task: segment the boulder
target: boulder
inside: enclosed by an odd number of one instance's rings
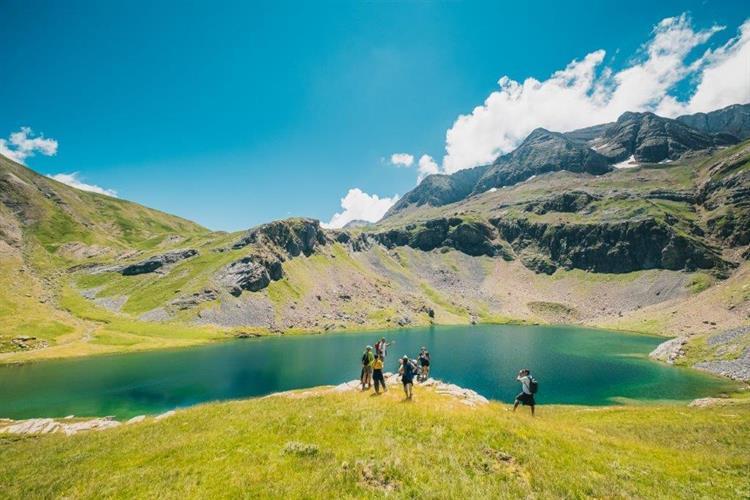
[[[264,289],[269,285],[271,281],[276,281],[283,278],[283,268],[281,262],[275,257],[255,255],[251,255],[231,263],[219,271],[215,277],[215,281],[230,292],[233,296],[238,296],[245,290],[254,292]]]

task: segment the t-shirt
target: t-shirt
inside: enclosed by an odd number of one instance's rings
[[[365,352],[363,355],[363,365],[367,366],[371,366],[373,362],[374,358],[374,354],[371,352]]]
[[[518,379],[520,383],[521,381],[522,387],[522,392],[526,394],[532,394],[530,388],[531,377],[527,375],[528,376],[519,377]]]
[[[406,361],[403,366],[402,381],[407,382],[412,382],[414,375],[414,366],[410,361]]]
[[[377,359],[373,361],[372,365],[374,370],[382,370],[383,366],[383,362],[382,359]]]

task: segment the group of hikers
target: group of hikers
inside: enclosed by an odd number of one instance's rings
[[[362,356],[362,365],[360,381],[363,391],[374,387],[376,395],[387,391],[387,388],[383,371],[388,349],[395,342],[387,342],[385,338],[381,338],[374,346],[366,346]],[[413,396],[413,385],[415,377],[418,381],[424,381],[429,378],[430,366],[430,355],[426,348],[422,347],[416,359],[411,359],[406,355],[399,359],[398,375],[401,379],[407,399],[411,400]]]
[[[375,394],[380,395],[381,391],[386,392],[387,388],[383,371],[388,349],[395,342],[389,342],[382,338],[373,346],[366,346],[361,359],[362,366],[360,380],[362,391],[367,390],[374,386]],[[414,378],[421,383],[429,378],[431,359],[429,351],[423,346],[416,358],[412,359],[405,355],[399,359],[398,375],[401,379],[407,400],[412,400]],[[535,413],[535,394],[538,388],[538,383],[531,373],[529,369],[523,369],[518,372],[516,379],[521,385],[521,391],[516,397],[514,402],[513,411],[520,405],[529,406],[533,417]]]

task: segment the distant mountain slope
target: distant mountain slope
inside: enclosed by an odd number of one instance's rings
[[[599,175],[608,172],[610,168],[607,159],[595,151],[582,144],[575,142],[562,134],[539,128],[533,131],[523,142],[519,147],[509,154],[499,157],[487,170],[477,182],[473,190],[474,193],[480,193],[492,188],[498,188],[526,180],[533,176],[559,170]]]
[[[170,236],[181,239],[191,236],[209,234],[208,230],[190,221],[127,201],[76,189],[38,174],[22,165],[0,156],[0,239],[16,249],[25,241],[27,245],[37,243],[56,257],[77,262],[80,257],[106,254],[114,255],[125,250],[154,247]]]
[[[676,120],[695,129],[705,133],[716,134],[725,133],[733,135],[742,140],[750,138],[750,103],[746,104],[737,104],[707,113],[697,113],[690,115],[679,116]]]
[[[385,214],[386,218],[390,215],[411,207],[418,207],[423,205],[440,206],[455,202],[465,198],[473,192],[478,181],[490,167],[486,166],[479,166],[474,168],[459,171],[451,175],[437,174],[426,177],[418,186],[401,197],[395,205]]]
[[[736,143],[737,139],[732,136],[719,136],[706,134],[690,127],[676,120],[660,117],[652,113],[638,113],[626,112],[613,124],[606,128],[603,135],[599,138],[589,141],[589,145],[612,163],[620,162],[632,156],[637,163],[657,163],[661,161],[678,159],[687,152],[705,150],[715,146],[723,146]]]
[[[427,177],[387,212],[385,218],[404,210],[422,206],[441,206],[456,202],[489,189],[502,187],[526,180],[533,176],[557,171],[586,172],[597,175],[609,172],[610,166],[632,158],[634,163],[653,163],[676,160],[686,154],[734,144],[750,135],[750,104],[732,106],[709,113],[702,113],[671,119],[658,116],[652,113],[625,112],[616,122],[597,125],[564,133],[553,132],[543,129],[536,129],[511,153],[499,157],[491,164],[448,175],[438,174]]]

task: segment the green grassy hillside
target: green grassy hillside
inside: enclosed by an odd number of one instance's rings
[[[378,397],[365,393],[311,393],[198,406],[158,422],[151,420],[104,431],[74,435],[18,436],[0,435],[0,489],[7,498],[54,497],[97,498],[234,498],[238,497],[351,498],[392,496],[398,498],[558,498],[562,497],[637,498],[744,498],[750,495],[750,406],[747,399],[734,400],[731,405],[707,408],[659,406],[601,408],[541,406],[535,419],[525,411],[509,413],[510,406],[498,403],[473,408],[424,388],[417,388],[415,402],[403,403],[398,386],[385,395]]]

